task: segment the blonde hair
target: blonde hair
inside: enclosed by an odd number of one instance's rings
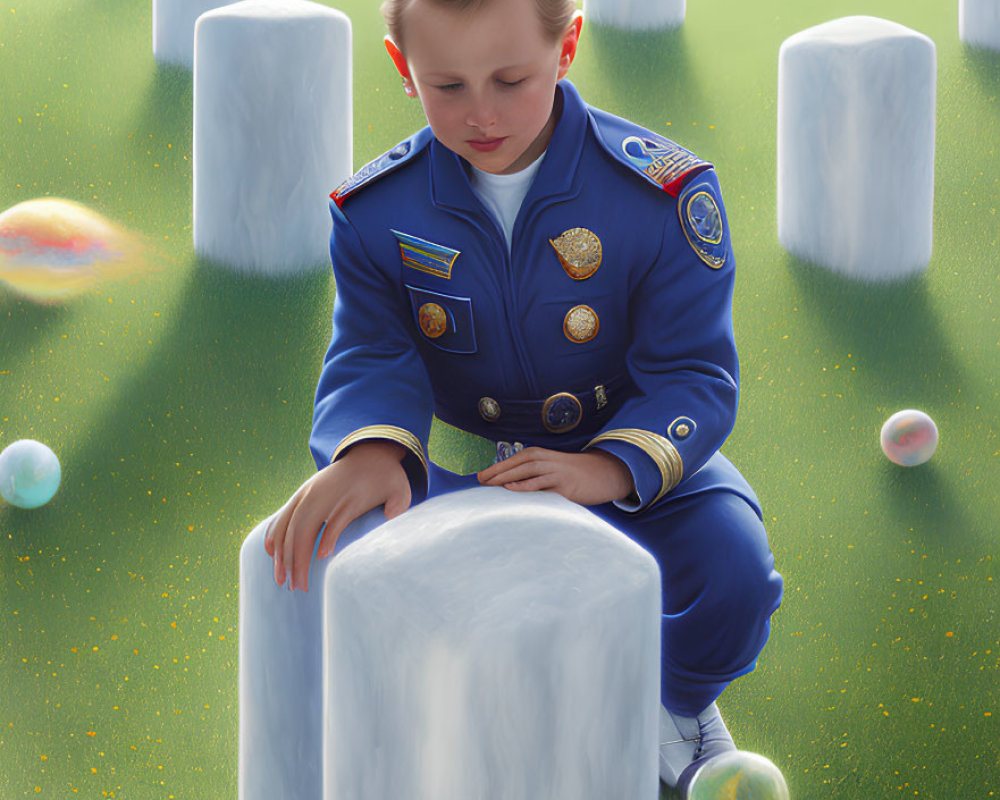
[[[575,0],[535,0],[535,6],[544,29],[553,41],[559,40],[568,28],[572,17],[577,9]],[[413,0],[384,0],[381,9],[390,37],[402,50],[402,20],[404,13]],[[474,11],[494,0],[431,0],[436,4],[459,11]]]

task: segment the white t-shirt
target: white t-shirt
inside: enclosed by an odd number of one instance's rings
[[[509,252],[511,245],[513,227],[523,200],[544,158],[544,152],[537,160],[519,172],[508,174],[496,174],[485,172],[473,166],[470,178],[473,190],[484,204],[492,213],[503,229]]]

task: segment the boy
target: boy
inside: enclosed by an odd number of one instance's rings
[[[517,491],[555,490],[609,521],[656,556],[663,578],[661,778],[683,791],[704,761],[734,747],[714,701],[731,680],[753,669],[782,592],[754,493],[718,450],[736,419],[738,369],[731,323],[733,262],[721,196],[711,165],[649,131],[587,106],[564,78],[575,56],[582,20],[571,0],[388,0],[383,7],[390,33],[385,42],[408,95],[419,98],[430,125],[348,179],[333,195],[331,251],[337,287],[333,337],[317,390],[311,448],[320,470],[299,489],[277,515],[266,540],[278,583],[306,589],[309,561],[318,535],[320,557],[328,556],[347,523],[380,504],[390,519],[425,497],[478,482]],[[498,462],[475,476],[454,476],[426,460],[426,446],[432,416],[497,442]]]

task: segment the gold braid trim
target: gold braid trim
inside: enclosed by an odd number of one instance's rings
[[[610,430],[600,434],[589,442],[584,449],[588,449],[601,441],[621,441],[636,446],[649,456],[659,469],[662,481],[659,493],[645,507],[653,505],[680,482],[683,476],[683,464],[680,454],[669,440],[655,433],[640,429],[627,428]]]
[[[343,439],[338,446],[331,459],[331,464],[349,447],[362,441],[370,439],[378,439],[387,440],[401,444],[417,457],[426,474],[428,470],[427,459],[419,439],[413,434],[399,427],[387,425],[373,425],[356,430]]]

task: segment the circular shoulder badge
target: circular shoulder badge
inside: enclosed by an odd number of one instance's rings
[[[725,263],[728,248],[722,216],[713,186],[705,182],[698,182],[685,189],[678,200],[678,209],[681,223],[688,242],[702,261],[713,269],[720,269]]]

